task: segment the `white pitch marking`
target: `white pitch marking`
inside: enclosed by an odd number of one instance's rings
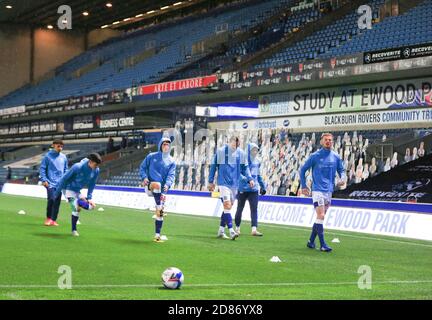
[[[244,286],[242,287],[253,286],[331,286],[350,285],[357,286],[359,282],[355,281],[356,282],[298,282],[276,283],[232,283],[210,284],[188,284],[187,287],[237,287]],[[157,288],[162,287],[162,284],[106,284],[104,285],[73,285],[71,289],[114,288]],[[374,281],[373,285],[382,284],[425,284],[432,283],[432,280],[388,280],[386,281]],[[0,285],[0,289],[9,289],[13,288],[15,289],[19,288],[24,289],[42,289],[49,288],[58,289],[58,285]]]

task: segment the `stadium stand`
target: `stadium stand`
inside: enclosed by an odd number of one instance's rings
[[[324,15],[316,6],[316,2],[285,0],[253,3],[248,6],[222,10],[200,17],[188,18],[178,21],[176,25],[156,26],[135,31],[97,46],[76,57],[58,68],[54,77],[33,86],[27,85],[0,99],[0,107],[12,106],[57,100],[69,97],[87,95],[129,88],[142,83],[154,83],[162,79],[172,80],[205,75],[219,69],[230,69],[238,58],[247,58],[260,50],[280,41],[288,34],[299,31],[305,24],[318,20]],[[432,34],[432,28],[428,20],[432,10],[432,2],[425,1],[402,15],[379,20],[379,9],[385,0],[373,0],[366,2],[373,7],[374,27],[370,30],[360,30],[357,25],[358,14],[354,11],[324,28],[255,65],[257,69],[284,65],[314,59],[334,57],[391,47],[424,43],[428,41]],[[227,41],[225,52],[207,55],[199,48],[199,44],[212,39],[227,30],[231,39],[236,33],[248,31],[270,19],[270,24],[247,39],[239,42]],[[278,11],[280,16],[276,21],[272,20]]]
[[[335,57],[387,48],[395,48],[406,45],[414,45],[428,42],[432,34],[432,29],[428,21],[432,8],[431,1],[425,1],[418,6],[399,16],[387,17],[380,21],[379,16],[380,7],[384,4],[384,0],[372,0],[365,2],[373,8],[373,28],[369,30],[359,30],[358,25],[358,15],[355,11],[350,13],[326,27],[272,55],[253,67],[259,69],[297,63],[309,60]],[[326,14],[316,8],[316,0],[311,3],[291,7],[291,15],[281,15],[281,20],[273,24],[263,32],[239,44],[232,46],[225,54],[213,56],[207,60],[201,61],[187,70],[176,74],[171,80],[208,74],[218,68],[225,70],[234,66],[233,62],[240,57],[244,59],[258,51],[280,41],[288,34],[301,31],[305,24],[318,20]]]
[[[285,8],[275,16],[270,17],[263,25],[256,27],[245,41],[242,36],[238,41],[234,38],[225,46],[228,48],[221,53],[217,53],[190,65],[189,67],[182,71],[176,73],[167,79],[172,80],[200,76],[211,73],[219,68],[228,69],[234,65],[238,59],[244,59],[255,54],[258,51],[278,42],[288,34],[298,31],[305,24],[319,19],[322,14],[315,6],[315,1],[306,0],[299,3],[299,1],[287,0],[288,1],[281,1],[285,4]]]
[[[11,171],[11,179],[24,182],[27,180],[38,178],[38,171],[42,159],[47,150],[47,146],[35,145],[34,146],[24,147],[7,151],[3,149],[5,161],[0,161],[0,184],[5,182],[9,167]],[[68,144],[66,141],[65,145],[64,152],[68,159],[70,165],[79,161],[92,152],[97,152],[104,154],[106,150],[106,142],[76,143]]]
[[[429,42],[432,36],[432,25],[428,22],[432,13],[432,1],[425,1],[402,15],[393,17],[389,17],[380,23],[376,24],[372,29],[361,33],[337,47],[333,47],[325,53],[318,56],[320,58],[325,58],[367,51],[371,51],[388,48],[396,48],[402,46],[419,44]]]
[[[336,21],[327,27],[316,32],[302,41],[298,42],[294,45],[286,48],[282,51],[269,58],[265,59],[262,63],[256,66],[256,68],[266,68],[272,66],[276,66],[293,63],[297,63],[308,59],[312,59],[339,56],[347,54],[344,50],[335,50],[340,48],[343,43],[349,47],[353,46],[353,40],[363,34],[368,34],[369,30],[360,31],[358,27],[358,13],[352,12],[341,19]],[[378,19],[378,12],[379,8],[384,2],[384,0],[374,0],[365,2],[373,8],[373,17]],[[367,51],[373,48],[372,42],[365,42],[365,46],[361,49],[357,47],[350,53]],[[325,55],[330,49],[334,49],[331,55]],[[375,28],[380,24],[379,23],[373,27]],[[401,17],[395,17],[396,20]]]
[[[390,170],[401,164],[414,160],[428,153],[425,148],[424,137],[432,137],[432,131],[427,129],[415,131],[411,129],[396,129],[390,130],[335,132],[335,145],[334,150],[343,158],[348,180],[347,185],[357,184],[369,178]],[[262,165],[261,173],[268,186],[268,193],[272,195],[297,196],[299,192],[299,171],[308,156],[319,148],[319,140],[322,132],[292,134],[286,129],[265,129],[250,131],[242,140],[242,148],[246,149],[245,141],[257,142],[261,149],[260,154]],[[207,187],[208,164],[214,153],[216,141],[211,141],[207,144],[199,141],[194,144],[194,150],[188,149],[181,153],[175,148],[173,156],[177,164],[176,178],[173,189],[185,190],[205,191]],[[385,154],[368,152],[371,145],[395,145],[402,135],[409,135],[416,144],[409,147],[411,157],[404,158],[403,154],[392,149]],[[139,187],[141,182],[139,175],[139,166],[136,165],[134,170],[128,170],[104,180],[102,184]],[[223,145],[223,138],[219,136],[217,144],[218,148]],[[307,182],[311,185],[311,176],[307,175]],[[418,137],[422,137],[419,142]]]
[[[345,190],[338,190],[335,195],[337,198],[347,198],[365,200],[373,200],[400,201],[404,196],[407,202],[426,202],[430,203],[432,200],[432,194],[430,193],[432,182],[428,177],[429,173],[429,166],[432,161],[432,154],[424,155],[426,154],[418,155],[415,150],[413,157],[408,157],[406,162],[398,165],[397,161],[387,159],[384,169],[382,174],[375,175],[368,179],[364,179],[351,185]]]
[[[171,74],[173,79],[208,74],[219,66],[231,66],[234,58],[252,56],[258,51],[282,40],[288,34],[300,32],[302,27],[323,17],[327,13],[317,8],[317,1],[272,0],[245,2],[200,15],[186,18],[170,23],[138,29],[94,47],[56,69],[56,76],[33,86],[26,86],[0,99],[0,107],[28,104],[128,88],[134,84],[153,83]],[[379,19],[379,10],[385,0],[371,0],[365,2],[373,7],[374,27],[370,30],[358,30],[358,12],[352,12],[270,57],[254,67],[263,68],[300,62],[310,59],[333,57],[373,50],[428,42],[432,35],[432,26],[429,22],[429,17],[432,12],[432,1],[425,1],[401,15]],[[345,161],[348,179],[347,185],[357,184],[379,173],[388,171],[397,166],[428,154],[429,146],[424,143],[429,133],[427,129],[414,131],[409,129],[358,131],[335,134],[335,149]],[[298,170],[308,156],[317,149],[320,132],[294,134],[282,129],[250,133],[246,140],[258,142],[262,149],[263,175],[269,186],[269,194],[297,195],[299,187]],[[215,147],[222,145],[220,140],[208,144],[200,142],[184,154],[174,152],[174,158],[178,164],[174,188],[185,190],[205,190],[208,165]],[[0,177],[7,176],[7,167],[12,167],[16,178],[20,179],[33,175],[37,170],[37,163],[42,150],[38,147],[5,150],[0,173]],[[109,170],[100,182],[107,184],[130,186],[138,186],[140,182],[137,170],[137,163],[144,158],[145,151],[122,152],[123,160]],[[106,142],[95,145],[89,144],[67,145],[65,151],[72,150],[69,156],[70,163],[78,161],[92,151],[105,152]],[[213,54],[206,58],[200,47],[204,42],[214,40],[219,34],[227,34],[227,48],[223,54]],[[234,36],[243,33],[252,32],[246,38]],[[255,26],[264,27],[255,33]]]
[[[123,89],[131,87],[135,83],[154,83],[165,72],[189,63],[192,56],[199,57],[199,51],[195,52],[193,47],[201,42],[226,31],[233,33],[239,30],[251,28],[282,7],[285,1],[271,1],[259,2],[249,6],[235,8],[235,9],[189,20],[164,27],[159,26],[134,32],[91,49],[56,69],[56,76],[32,87],[28,85],[19,89],[4,97],[0,101],[0,107],[12,106],[57,100],[69,97],[86,95],[111,91],[115,89]]]

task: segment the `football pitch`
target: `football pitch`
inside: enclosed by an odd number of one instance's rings
[[[259,229],[265,234],[262,238],[249,236],[250,224],[247,220],[242,224],[242,234],[236,241],[217,239],[216,235],[219,222],[217,218],[170,214],[165,219],[163,234],[167,235],[168,241],[161,243],[153,243],[154,223],[151,211],[136,210],[102,206],[106,211],[81,211],[80,238],[71,237],[69,206],[62,201],[58,227],[43,227],[46,200],[0,194],[0,299],[173,299],[177,300],[198,299],[214,300],[321,299],[432,299],[432,242],[332,231],[326,233],[327,241],[334,249],[331,254],[305,248],[311,229],[261,224]],[[184,272],[185,282],[180,290],[162,289],[161,274],[166,268],[172,266],[179,268]],[[63,274],[58,272],[60,266],[70,267],[72,278],[72,289],[59,289],[58,283]],[[275,263],[268,261],[274,256],[278,256],[283,262]],[[370,290],[363,280],[368,277],[372,280]],[[357,272],[370,268],[372,275]],[[341,243],[331,243],[332,238],[338,238]],[[19,210],[25,210],[25,215],[18,215]]]

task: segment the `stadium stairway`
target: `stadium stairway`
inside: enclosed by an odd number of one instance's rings
[[[286,34],[291,33],[294,27],[303,27],[304,24],[319,19],[322,15],[313,7],[308,6],[304,7],[298,5],[306,0],[284,0],[286,6],[266,20],[250,29],[234,34],[227,43],[223,43],[209,54],[189,64],[183,68],[163,79],[163,81],[169,81],[206,75],[214,72],[214,70],[223,69],[223,71],[234,70],[238,68],[237,58],[243,59],[254,56],[258,51],[272,46],[283,38]],[[302,8],[294,12],[290,11],[294,8]]]
[[[252,57],[243,61],[236,66],[238,68],[245,69],[249,69],[250,67],[255,65],[256,68],[261,68],[275,65],[275,55],[286,50],[294,45],[303,41],[314,34],[318,31],[323,29],[342,19],[358,8],[362,4],[364,4],[364,0],[355,0],[351,1],[345,1],[342,6],[331,12],[325,15],[320,19],[316,21],[312,21],[303,26],[298,32],[292,33],[278,43],[257,53]],[[316,56],[305,56],[300,58],[300,60],[312,59],[316,58]],[[277,63],[277,65],[287,64],[285,63]]]
[[[291,12],[291,8],[296,6],[305,0],[285,0],[281,2],[285,4],[272,15],[260,23],[248,29],[240,30],[230,36],[227,41],[223,42],[206,54],[191,62],[183,66],[174,72],[160,79],[160,81],[169,81],[196,77],[210,74],[221,65],[225,71],[229,69],[235,64],[233,60],[235,55],[250,44],[256,44],[260,42],[261,47],[276,41],[271,39],[272,32],[268,31],[276,28],[281,29],[280,20],[289,13]],[[278,35],[277,41],[279,41],[282,35]]]

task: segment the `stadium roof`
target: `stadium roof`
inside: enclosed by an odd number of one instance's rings
[[[127,27],[140,21],[158,17],[199,4],[209,1],[207,0],[103,0],[0,0],[0,23],[15,23],[39,26],[56,25],[58,20],[61,15],[57,11],[60,6],[66,4],[70,6],[72,10],[72,17],[73,27],[91,29],[99,28],[105,26],[117,29],[122,29]],[[120,23],[113,24],[116,20]]]

